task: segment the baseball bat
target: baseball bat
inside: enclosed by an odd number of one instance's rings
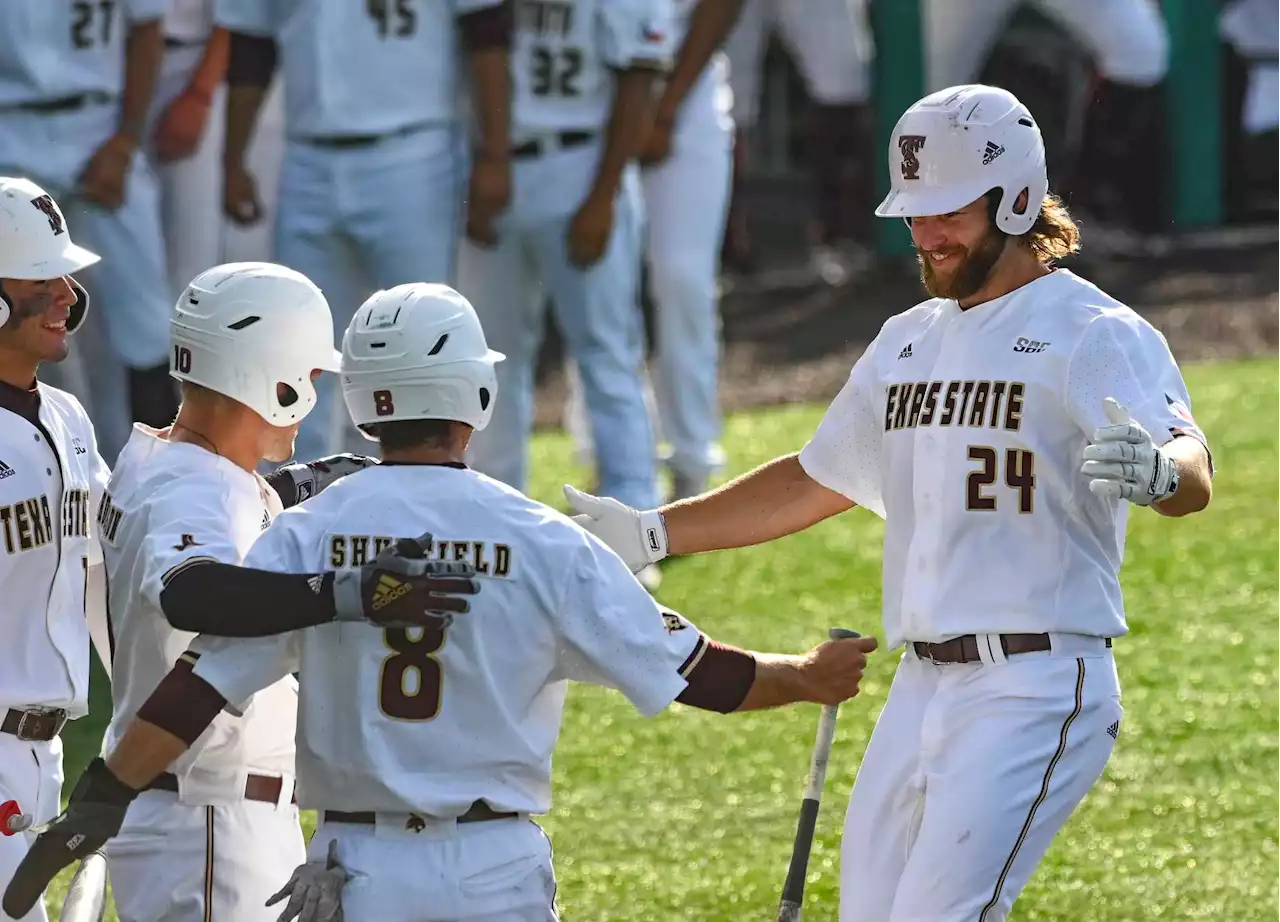
[[[107,866],[105,857],[101,851],[96,851],[83,859],[70,884],[59,918],[59,922],[102,922],[106,906]]]
[[[822,708],[818,731],[802,802],[793,850],[775,922],[800,922],[807,867],[813,841],[828,761],[833,742],[839,705],[827,705]],[[861,636],[858,632],[840,628],[833,628],[828,632],[831,640],[852,638]]]

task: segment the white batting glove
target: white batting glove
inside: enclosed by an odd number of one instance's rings
[[[1113,398],[1107,397],[1103,403],[1105,412],[1112,425],[1097,429],[1090,444],[1084,449],[1081,471],[1089,480],[1090,490],[1099,497],[1110,499],[1123,499],[1145,507],[1174,495],[1178,487],[1179,477],[1176,462],[1161,452],[1143,426],[1130,418],[1128,410]]]
[[[338,860],[336,839],[330,842],[326,859],[308,862],[297,868],[286,885],[265,903],[268,908],[288,896],[288,901],[277,922],[289,922],[296,919],[300,922],[343,922],[341,902],[341,891],[350,876]]]
[[[598,497],[580,491],[566,484],[563,489],[565,498],[578,515],[573,516],[575,522],[597,537],[617,553],[634,574],[668,556],[666,526],[658,510],[636,510],[615,499]]]

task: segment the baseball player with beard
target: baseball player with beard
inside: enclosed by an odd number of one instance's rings
[[[463,464],[468,437],[488,424],[497,397],[496,362],[469,302],[447,286],[416,284],[378,293],[359,309],[343,341],[342,384],[352,421],[379,442],[382,463],[350,475],[298,509],[285,510],[256,542],[245,563],[296,574],[333,566],[343,573],[404,535],[430,529],[420,549],[441,561],[470,561],[484,585],[471,608],[414,631],[349,624],[328,625],[252,641],[200,637],[139,712],[107,759],[90,766],[65,815],[43,836],[18,876],[32,886],[112,835],[130,800],[195,740],[220,710],[299,673],[298,769],[300,804],[320,812],[306,863],[271,898],[305,922],[454,922],[554,922],[557,916],[550,842],[531,818],[550,807],[551,761],[570,679],[616,687],[645,715],[655,715],[674,702],[722,713],[770,708],[800,701],[835,703],[854,696],[874,638],[828,641],[804,656],[753,654],[712,640],[678,614],[657,605],[615,554],[570,519]]]
[[[656,451],[642,386],[643,332],[638,297],[642,201],[636,164],[648,125],[654,76],[669,65],[672,43],[671,0],[524,0],[519,4],[513,48],[512,158],[514,175],[511,206],[486,236],[470,229],[459,253],[459,286],[473,298],[491,340],[508,358],[497,372],[506,400],[495,410],[492,425],[472,440],[470,461],[479,470],[523,491],[526,482],[528,444],[533,422],[534,372],[543,325],[543,301],[548,294],[569,352],[581,373],[585,402],[597,455],[601,491],[629,502],[657,503]]]
[[[0,530],[3,534],[3,553],[0,557],[0,612],[5,640],[0,657],[0,802],[13,800],[37,822],[49,821],[59,810],[63,771],[60,732],[67,719],[85,715],[89,682],[88,587],[100,579],[101,555],[91,520],[110,472],[98,451],[93,426],[76,398],[37,379],[39,366],[63,361],[69,353],[68,337],[83,324],[90,301],[72,275],[97,262],[99,257],[73,243],[62,211],[50,195],[29,180],[0,177]],[[24,835],[0,835],[0,880],[7,883],[35,837]],[[25,919],[46,920],[43,906]]]
[[[58,372],[59,378],[90,407],[107,458],[114,458],[128,434],[130,418],[161,426],[171,422],[177,399],[168,377],[166,324],[171,298],[167,284],[157,182],[142,149],[156,74],[163,51],[161,21],[169,0],[78,2],[71,0],[11,0],[0,4],[0,173],[32,178],[61,199],[80,237],[104,259],[84,273],[84,282],[101,308],[88,318],[87,351]]]
[[[1179,517],[1203,510],[1211,497],[1211,462],[1178,368],[1163,337],[1135,312],[1052,261],[1078,249],[1078,231],[1060,202],[1049,194],[1042,135],[1031,113],[1004,89],[962,85],[923,98],[904,113],[890,137],[891,191],[875,213],[908,221],[930,299],[884,323],[803,451],[777,459],[708,494],[655,510],[639,511],[565,487],[579,519],[637,570],[666,556],[757,544],[790,534],[859,505],[884,518],[884,629],[889,648],[903,648],[897,673],[856,778],[843,834],[840,922],[1003,921],[1054,837],[1101,774],[1116,742],[1122,711],[1111,641],[1127,632],[1119,581],[1129,503]]]
[[[255,120],[278,66],[284,90],[287,141],[278,189],[274,260],[306,274],[325,292],[335,313],[335,335],[340,335],[355,308],[371,291],[421,279],[452,281],[465,193],[468,226],[483,236],[508,199],[509,157],[511,4],[502,0],[379,0],[334,3],[305,0],[216,0],[216,22],[231,31],[225,166],[225,210],[231,219],[250,224],[261,218],[261,206],[245,158]],[[333,382],[320,380],[317,409],[299,431],[299,453],[306,458],[329,454],[338,442],[360,442],[333,397]]]
[[[331,621],[367,621],[401,629],[424,623],[424,609],[462,613],[476,588],[465,565],[423,560],[400,572],[384,557],[363,559],[338,577],[318,575],[310,581],[277,573],[256,574],[257,587],[242,598],[227,598],[217,589],[276,514],[371,461],[348,457],[284,466],[265,480],[254,472],[259,460],[288,460],[298,424],[315,405],[314,377],[338,370],[328,307],[320,291],[301,274],[273,264],[231,264],[212,268],[194,279],[175,308],[172,326],[174,376],[182,382],[183,402],[173,426],[162,432],[139,425],[122,453],[97,516],[108,574],[112,634],[114,714],[103,747],[109,752],[197,632],[214,636],[255,637]],[[284,674],[213,718],[187,753],[138,795],[106,851],[118,913],[129,922],[223,919],[266,921],[275,917],[263,904],[305,858],[294,792],[294,732],[297,708],[297,682]],[[21,909],[34,890],[7,894],[5,905]]]

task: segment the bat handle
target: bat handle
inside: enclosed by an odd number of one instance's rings
[[[836,627],[829,628],[829,639],[834,640],[857,638],[863,636],[858,632],[853,630]]]

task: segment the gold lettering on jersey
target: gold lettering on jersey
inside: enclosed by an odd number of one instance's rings
[[[75,488],[64,491],[62,510],[62,536],[89,537],[89,512],[91,496],[89,490]]]
[[[109,495],[104,493],[97,514],[100,537],[109,543],[114,544],[123,515],[120,509],[114,505]]]
[[[571,34],[573,25],[573,3],[566,0],[519,0],[517,7],[517,28],[522,31],[535,33],[540,36],[550,36],[567,37]]]
[[[0,507],[0,525],[4,529],[5,545],[8,553],[22,552],[42,547],[59,536],[54,526],[47,496],[42,495]]]
[[[440,560],[471,563],[478,574],[500,577],[507,577],[511,572],[512,550],[510,546],[502,543],[489,544],[483,541],[430,540],[425,549],[427,556]],[[332,569],[355,568],[367,564],[380,552],[399,539],[387,536],[349,535],[332,535],[329,542],[330,548],[329,564]]]
[[[1011,431],[1020,431],[1025,384],[1021,382],[966,380],[962,381],[903,382],[889,385],[887,389],[884,416],[885,431],[889,431],[935,425],[943,427],[1000,428]]]

